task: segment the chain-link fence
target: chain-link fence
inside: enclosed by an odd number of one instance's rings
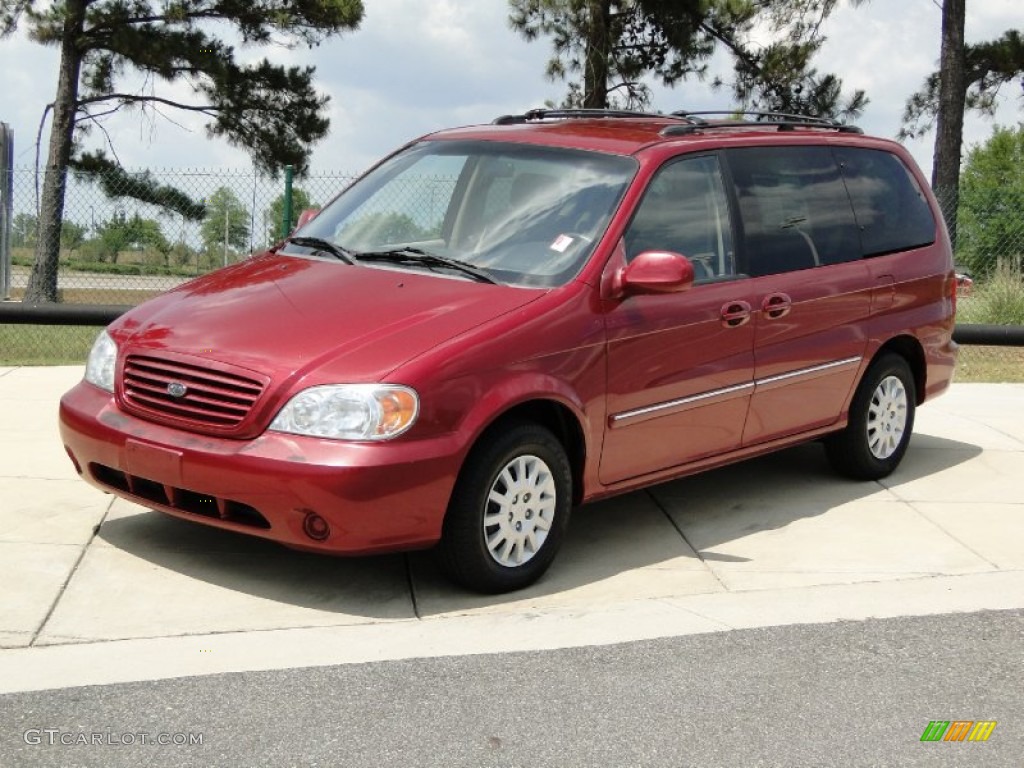
[[[174,169],[127,173],[123,171],[87,178],[69,172],[67,179],[57,282],[60,302],[91,304],[134,304],[208,271],[230,264],[277,241],[281,237],[285,204],[285,180],[259,175],[250,170],[212,169]],[[11,265],[10,299],[23,298],[35,253],[43,179],[33,168],[15,168],[10,176],[13,198],[10,239]],[[354,178],[351,173],[323,172],[293,182],[291,208],[293,223],[304,208],[321,206],[345,188]],[[126,193],[133,193],[153,202],[144,202]]]
[[[287,205],[285,179],[258,175],[253,170],[205,169],[119,171],[87,178],[68,173],[57,277],[58,300],[66,304],[102,304],[133,305],[197,276],[257,252],[281,238]],[[960,197],[956,254],[958,271],[966,277],[960,296],[959,322],[1024,325],[1024,281],[1021,276],[1024,251],[1024,202],[1010,189]],[[14,168],[5,180],[10,190],[10,287],[6,298],[17,302],[24,296],[34,258],[44,177],[33,168]],[[0,365],[83,361],[95,334],[95,327],[0,325]],[[970,347],[961,352],[960,380],[1024,380],[1024,350],[1010,347]],[[290,206],[292,224],[303,209],[323,205],[350,184],[355,175],[343,172],[319,172],[293,182]],[[436,211],[424,212],[415,223],[422,229],[436,225]],[[437,180],[440,200],[452,179]]]
[[[1020,272],[1024,264],[1024,185],[996,187],[981,190],[973,187],[961,191],[955,206],[948,200],[939,200],[943,210],[957,210],[955,221],[951,221],[951,233],[955,239],[955,261],[960,270],[978,280],[989,278],[1001,267]]]
[[[960,281],[957,324],[980,324],[1024,326],[1024,196],[1014,188],[994,187],[986,190],[972,189],[962,190],[957,203],[939,199],[943,210],[957,210],[950,232],[955,238],[955,262]],[[1024,347],[995,346],[961,345],[956,378],[961,381],[1001,381],[1024,382]]]

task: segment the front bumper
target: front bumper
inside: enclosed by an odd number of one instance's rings
[[[139,419],[118,409],[112,395],[83,381],[63,396],[60,405],[60,430],[64,445],[83,478],[103,490],[181,518],[271,539],[292,547],[338,554],[358,554],[428,547],[439,539],[444,515],[464,453],[453,437],[374,443],[351,443],[267,432],[251,440],[233,440],[190,433]],[[320,541],[307,533],[304,525],[311,515],[318,515],[329,524],[329,534]]]

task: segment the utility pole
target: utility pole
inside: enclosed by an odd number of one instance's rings
[[[229,206],[225,204],[225,222],[224,237],[223,260],[223,265],[227,267],[228,259],[228,246],[229,232],[230,210]]]

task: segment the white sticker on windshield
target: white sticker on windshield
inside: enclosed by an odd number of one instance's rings
[[[558,252],[563,253],[571,246],[575,239],[567,235],[562,234],[558,236],[550,246],[550,249]]]

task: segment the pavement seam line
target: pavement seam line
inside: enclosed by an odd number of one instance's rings
[[[199,639],[230,635],[253,635],[261,633],[297,631],[338,630],[349,628],[361,628],[408,623],[418,624],[420,620],[412,618],[402,618],[390,620],[359,623],[314,624],[279,627],[270,627],[239,629],[201,630],[181,632],[165,635],[136,635],[125,637],[94,637],[70,635],[54,636],[61,639],[57,642],[49,642],[41,645],[12,647],[4,650],[26,650],[41,651],[47,649],[81,648],[115,643]],[[424,621],[430,621],[433,617],[427,617]]]
[[[709,632],[720,631],[729,631],[740,629],[740,627],[729,623],[720,618],[705,614],[689,606],[679,605],[677,597],[657,597],[650,600],[666,606],[675,611],[680,611],[697,617],[710,623],[719,625],[722,629],[720,630],[709,630]]]
[[[36,642],[55,611],[67,588],[92,544],[98,535],[102,525],[107,518],[116,498],[112,496],[100,520],[94,527],[91,535],[81,550],[67,576],[62,583],[47,612],[32,636],[27,647],[34,647]]]
[[[965,549],[993,568],[997,572],[1002,570],[999,566],[967,544],[954,534],[946,529],[922,510],[917,508],[915,502],[905,501],[904,503],[917,514],[938,530],[956,542]]]
[[[1024,447],[1024,443],[1015,435],[1004,431],[1000,428],[986,422],[980,421],[974,417],[966,415],[953,413],[952,415],[974,424],[991,430],[1015,443]]]
[[[698,558],[707,571],[711,574],[723,590],[727,593],[731,591],[714,570],[710,566],[701,553],[689,540],[686,535],[657,497],[654,496],[650,489],[644,489],[644,493],[651,499],[654,504],[663,514],[667,519],[670,524],[677,532],[684,542]]]
[[[947,530],[916,506],[917,503],[929,504],[933,502],[911,500],[904,497],[892,487],[887,487],[880,481],[877,482],[887,489],[900,503],[904,504],[935,528],[950,538],[971,553],[987,564],[997,572],[1003,570],[997,565],[968,545],[951,532]]]

